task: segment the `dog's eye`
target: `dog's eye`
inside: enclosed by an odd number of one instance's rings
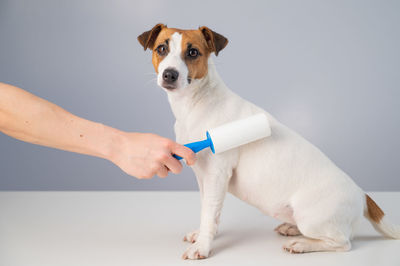
[[[157,53],[161,56],[162,56],[166,55],[167,51],[167,46],[163,44],[159,45],[156,49]]]
[[[187,54],[189,57],[194,59],[194,58],[198,57],[199,53],[199,52],[198,50],[194,48],[190,48],[187,53]]]

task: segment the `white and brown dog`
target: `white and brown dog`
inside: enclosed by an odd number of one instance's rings
[[[264,110],[247,101],[230,91],[218,75],[210,56],[213,51],[217,55],[227,45],[228,39],[204,26],[194,31],[169,28],[162,24],[158,24],[138,37],[141,46],[153,50],[152,61],[158,76],[157,82],[167,93],[172,110],[176,118],[175,129],[177,141],[181,143],[196,141],[203,138],[207,129],[258,113],[266,113],[271,126],[272,136],[217,155],[211,155],[211,151],[203,151],[198,154],[196,164],[192,167],[196,175],[202,200],[200,228],[186,235],[185,240],[193,243],[183,255],[184,259],[199,259],[208,257],[211,247],[211,243],[216,233],[224,198],[227,191],[259,209],[263,212],[284,222],[275,229],[281,234],[300,237],[289,240],[284,246],[285,250],[295,253],[319,251],[348,251],[351,247],[350,241],[355,223],[363,214],[379,232],[388,237],[400,239],[400,227],[389,222],[375,202],[358,187],[347,174],[340,169],[317,148],[278,121]]]

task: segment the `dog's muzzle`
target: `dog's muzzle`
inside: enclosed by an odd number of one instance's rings
[[[164,88],[169,89],[171,90],[176,88],[176,84],[179,76],[179,72],[172,68],[169,68],[165,69],[162,75],[163,80],[163,84],[162,84]]]

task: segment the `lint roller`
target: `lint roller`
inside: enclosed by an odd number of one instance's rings
[[[263,112],[255,115],[242,119],[231,122],[209,130],[206,133],[206,139],[204,140],[190,143],[183,145],[191,149],[196,153],[204,149],[209,147],[214,154],[217,154],[249,143],[269,136],[271,135],[271,129],[267,117]],[[181,156],[173,155],[176,159],[181,160]]]

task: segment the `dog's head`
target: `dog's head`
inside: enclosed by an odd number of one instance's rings
[[[148,48],[153,51],[152,58],[152,62],[157,73],[157,81],[158,85],[169,91],[182,89],[206,76],[208,69],[208,58],[213,51],[216,55],[227,45],[228,41],[225,37],[203,26],[196,30],[184,30],[173,28],[168,28],[166,25],[158,24],[150,30],[145,32],[138,36],[138,40],[145,50]]]

